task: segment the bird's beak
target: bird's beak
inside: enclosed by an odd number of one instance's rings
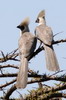
[[[39,23],[39,19],[37,17],[37,21],[36,19],[35,23]]]
[[[20,25],[18,25],[17,28],[20,28]]]

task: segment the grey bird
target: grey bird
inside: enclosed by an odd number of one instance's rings
[[[16,27],[20,29],[20,37],[18,43],[19,49],[20,63],[19,70],[17,78],[17,82],[16,87],[19,88],[25,88],[27,84],[28,76],[28,61],[31,56],[33,53],[36,47],[36,44],[37,40],[35,36],[31,33],[30,34],[29,27],[29,18],[25,18],[20,25],[19,25]]]
[[[38,25],[35,30],[36,37],[41,41],[42,41],[44,49],[45,49],[45,52],[46,64],[47,69],[51,71],[59,71],[60,70],[57,58],[56,59],[56,54],[55,53],[52,45],[53,39],[53,33],[51,27],[48,27],[46,24],[45,16],[45,12],[43,9],[38,15],[37,20],[36,18],[36,23],[38,23]]]

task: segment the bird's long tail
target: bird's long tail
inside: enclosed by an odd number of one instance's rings
[[[53,71],[59,71],[60,70],[57,58],[56,59],[56,55],[53,49],[53,47],[49,47],[45,45],[44,46],[45,52],[46,62],[46,66],[48,70]]]
[[[22,58],[20,62],[19,73],[18,71],[17,82],[16,87],[19,88],[25,88],[27,84],[28,74],[28,62],[27,58],[23,57]]]

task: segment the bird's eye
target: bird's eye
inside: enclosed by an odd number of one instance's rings
[[[43,19],[45,19],[45,16],[43,16]]]

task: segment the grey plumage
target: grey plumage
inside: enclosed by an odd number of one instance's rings
[[[45,15],[45,11],[41,11],[38,16],[36,22],[40,24],[36,27],[35,33],[36,31],[36,37],[37,35],[38,39],[42,41],[45,51],[46,65],[47,69],[52,71],[56,71],[60,70],[59,67],[58,61],[57,60],[56,55],[53,48],[52,44],[53,38],[53,33],[51,28],[46,25]]]
[[[29,26],[28,28],[29,23],[29,19],[27,18],[18,26],[16,27],[19,28],[20,28],[21,32],[21,36],[20,36],[18,44],[19,48],[19,49],[20,63],[19,70],[17,78],[17,82],[16,87],[19,88],[25,88],[27,84],[28,76],[28,61],[30,57],[33,53],[36,47],[36,37],[29,32]]]

